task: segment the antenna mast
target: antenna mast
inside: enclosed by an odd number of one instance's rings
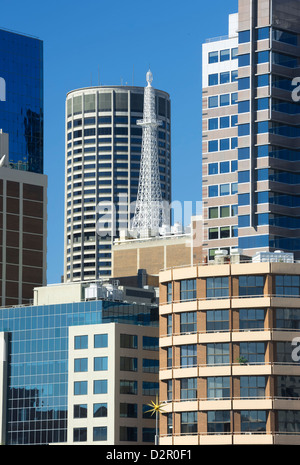
[[[136,122],[143,128],[142,149],[139,182],[135,213],[132,224],[132,230],[133,234],[139,237],[146,237],[159,234],[159,229],[166,224],[164,205],[162,199],[159,170],[158,155],[157,128],[163,123],[156,118],[155,97],[155,91],[151,84],[153,80],[153,76],[149,68],[146,77],[148,85],[144,89],[144,100],[143,119]]]

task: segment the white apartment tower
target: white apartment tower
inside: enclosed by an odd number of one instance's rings
[[[112,277],[112,241],[118,236],[121,229],[129,229],[131,220],[134,214],[134,204],[137,198],[142,146],[142,128],[136,122],[143,119],[144,87],[122,86],[98,86],[79,89],[69,92],[66,99],[66,136],[65,225],[64,282]],[[158,158],[160,186],[163,200],[171,202],[171,140],[170,97],[166,92],[155,89],[155,100],[157,117],[162,123],[158,130]]]

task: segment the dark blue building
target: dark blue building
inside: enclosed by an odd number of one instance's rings
[[[4,30],[0,30],[0,128],[5,133],[9,133],[9,163],[12,168],[38,173],[43,173],[43,42],[38,39]]]

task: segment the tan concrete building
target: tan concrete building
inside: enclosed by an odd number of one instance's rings
[[[202,261],[202,217],[192,217],[191,226],[185,232],[138,239],[126,237],[121,237],[113,242],[113,278],[130,277],[135,280],[140,270],[145,270],[147,276],[146,281],[146,285],[158,285],[159,281],[158,277],[160,270],[167,268],[194,264]]]
[[[160,421],[160,445],[209,444],[300,444],[300,374],[298,340],[300,325],[300,263],[294,263],[292,254],[275,253],[271,254],[259,254],[253,261],[239,262],[239,256],[219,258],[219,264],[213,263],[205,265],[168,269],[160,273],[160,402],[164,403]]]

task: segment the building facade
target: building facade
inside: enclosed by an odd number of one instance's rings
[[[134,203],[137,198],[142,142],[142,129],[136,122],[143,119],[144,87],[116,86],[108,87],[102,86],[75,90],[67,94],[66,107],[66,148],[65,241],[64,278],[65,282],[112,276],[112,250],[113,239],[119,236],[120,229],[129,229],[131,219],[134,213]],[[163,200],[171,202],[171,158],[170,98],[166,92],[155,89],[157,116],[163,122],[158,132],[159,169]]]
[[[36,288],[32,305],[15,306],[0,309],[0,421],[1,443],[8,445],[39,445],[95,442],[104,441],[103,429],[97,430],[96,441],[91,440],[92,428],[87,435],[80,429],[115,425],[114,434],[108,427],[106,444],[113,439],[118,443],[154,443],[153,420],[143,417],[143,406],[153,400],[158,393],[158,306],[148,294],[148,299],[143,297],[142,292],[131,297],[124,290],[97,283],[70,283]],[[108,403],[108,414],[103,423],[104,409],[98,410],[97,419],[102,421],[96,425],[93,421],[93,406],[88,412],[88,424],[82,424],[86,403]],[[93,345],[94,334],[109,335],[109,346],[101,348]],[[93,380],[99,389],[104,382],[108,387],[109,395],[93,390]],[[81,389],[87,382],[90,395],[88,399]],[[84,350],[87,335],[90,339],[90,345]],[[140,296],[144,303],[134,303]],[[120,430],[119,425],[131,427]],[[86,357],[90,361],[86,371]],[[137,411],[137,417],[131,415]],[[94,357],[99,357],[93,364]]]
[[[220,257],[210,264],[184,268],[175,268],[160,273],[160,400],[163,412],[160,416],[160,445],[209,444],[300,444],[300,387],[299,344],[300,264],[295,262],[293,254],[277,253],[259,253],[253,260],[245,261],[237,254],[230,257]]]
[[[42,174],[43,170],[43,42],[36,38],[6,30],[0,29],[0,128],[5,133],[9,134],[9,166],[15,169]]]
[[[69,354],[68,425],[68,444],[96,444],[107,445],[154,444],[155,432],[155,416],[151,415],[149,404],[158,396],[158,371],[159,365],[157,328],[153,332],[153,327],[108,323],[109,324],[70,327],[69,334]]]
[[[32,301],[34,287],[46,285],[47,221],[47,176],[43,174],[43,44],[41,40],[1,29],[0,34],[0,261],[1,275],[0,282],[1,306],[18,305]]]
[[[236,27],[229,29],[229,37],[224,40],[212,40],[203,45],[203,128],[204,132],[203,153],[203,195],[205,222],[205,246],[208,257],[212,258],[216,249],[238,247],[249,256],[263,250],[272,251],[278,249],[294,252],[297,259],[299,253],[298,190],[299,136],[297,132],[299,105],[292,78],[297,78],[299,73],[299,26],[300,4],[296,1],[281,2],[277,0],[264,1],[260,0],[240,0],[238,13],[235,17]],[[235,49],[233,66],[230,54]]]

